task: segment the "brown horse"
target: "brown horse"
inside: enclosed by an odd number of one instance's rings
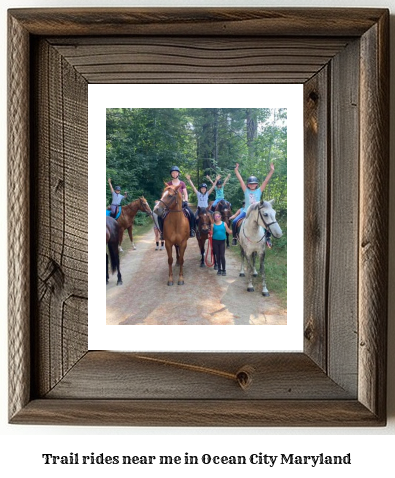
[[[172,250],[173,244],[176,248],[177,262],[180,267],[178,285],[184,285],[183,271],[184,255],[187,245],[187,241],[190,235],[189,221],[185,216],[182,210],[182,198],[180,189],[180,185],[176,186],[166,186],[158,203],[154,208],[154,212],[160,216],[167,212],[167,215],[163,223],[163,235],[168,257],[169,272],[168,285],[173,286],[173,274],[172,267],[173,261]]]
[[[121,246],[123,238],[124,230],[127,229],[132,246],[135,251],[136,248],[133,239],[133,234],[132,232],[134,219],[136,215],[138,210],[144,212],[152,217],[152,212],[148,203],[146,199],[143,196],[122,207],[121,216],[117,219],[120,229],[120,237],[119,246]],[[122,248],[119,249],[122,250]]]
[[[117,269],[117,285],[122,285],[122,279],[120,271],[119,250],[118,251],[119,237],[119,233],[120,229],[118,224],[116,220],[111,217],[106,216],[106,242],[110,255],[111,269],[113,274]],[[108,263],[108,255],[106,252],[106,284],[109,280]]]
[[[205,267],[204,257],[205,249],[205,243],[208,238],[208,234],[211,229],[212,219],[211,215],[208,209],[203,207],[198,207],[197,213],[198,225],[197,235],[196,236],[198,241],[199,247],[201,254],[201,260],[200,267]]]

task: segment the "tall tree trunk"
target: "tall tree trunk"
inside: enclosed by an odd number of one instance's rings
[[[254,160],[256,159],[256,150],[257,130],[258,126],[257,117],[257,109],[253,109],[247,108],[246,111],[247,141],[248,153],[249,159]]]

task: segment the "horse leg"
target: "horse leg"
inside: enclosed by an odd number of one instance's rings
[[[205,249],[204,248],[204,240],[200,239],[199,240],[199,246],[201,254],[201,260],[200,267],[205,267],[204,258]]]
[[[179,246],[177,245],[175,245],[176,253],[176,265],[179,266],[180,264],[180,263],[179,256],[180,258]]]
[[[255,267],[255,265],[257,254],[255,251],[252,255],[252,263],[253,273],[253,277],[257,277],[258,275],[258,273]]]
[[[240,277],[245,277],[244,264],[244,262],[245,254],[243,249],[240,244],[241,258],[241,266],[239,274]]]
[[[106,253],[106,284],[108,284],[109,280],[108,265],[108,253]]]
[[[247,268],[247,283],[248,281],[247,290],[248,292],[252,292],[254,291],[254,287],[252,281],[252,275],[253,265],[252,260],[252,256],[253,255],[249,256],[247,254],[245,255],[248,267]]]
[[[119,256],[117,253],[117,285],[121,285],[123,284],[121,275],[120,270],[120,263]]]
[[[270,296],[269,292],[266,286],[265,268],[264,266],[265,252],[264,250],[260,257],[260,271],[262,278],[262,295],[266,297]]]
[[[171,244],[167,241],[165,241],[165,245],[168,257],[169,275],[168,282],[168,286],[172,286],[173,284],[173,278],[172,265],[173,261],[172,252],[172,244]]]
[[[184,254],[186,247],[186,240],[184,244],[179,247],[179,255],[180,253],[179,260],[180,268],[179,272],[179,276],[178,285],[184,285],[183,270],[184,258]]]
[[[118,246],[119,252],[123,252],[123,250],[121,246],[123,240],[124,228],[120,226],[119,229],[119,248]]]
[[[132,225],[127,229],[128,231],[128,232],[131,244],[132,244],[132,249],[135,250],[136,250],[136,249],[133,239],[133,235],[132,231],[133,225]]]

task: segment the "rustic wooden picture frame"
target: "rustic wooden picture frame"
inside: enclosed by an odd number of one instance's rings
[[[389,12],[381,9],[17,9],[9,11],[9,419],[11,423],[28,424],[190,426],[383,426],[386,422],[386,362],[389,132]],[[98,83],[192,83],[304,83],[305,134],[304,353],[130,353],[87,351],[87,84]]]

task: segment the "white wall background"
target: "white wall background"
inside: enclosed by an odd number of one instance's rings
[[[382,472],[387,476],[393,470],[392,455],[395,443],[395,327],[394,323],[395,301],[394,287],[395,257],[395,247],[390,252],[390,271],[388,399],[388,425],[384,428],[323,428],[243,429],[106,428],[9,426],[7,421],[7,279],[6,236],[3,231],[0,237],[0,445],[0,472],[3,477],[27,474],[46,476],[60,475],[69,477],[71,473],[77,476],[104,476],[115,471],[116,476],[145,476],[152,473],[168,476],[194,476],[203,473],[234,475],[244,473],[248,476],[260,476],[267,472],[274,476],[282,476],[287,472],[297,475],[331,476],[335,473],[340,476],[350,476],[363,471],[367,474]],[[188,1],[177,0],[157,1],[117,1],[91,0],[82,2],[54,0],[3,0],[1,7],[0,28],[0,91],[1,95],[0,128],[0,203],[3,209],[1,223],[4,232],[7,214],[6,175],[7,132],[6,127],[7,82],[6,78],[7,8],[30,7],[118,7],[126,6],[163,7],[167,6],[194,7],[360,7],[380,7],[389,8],[391,12],[391,78],[395,81],[395,0],[360,0],[344,2],[340,0],[315,0],[300,2],[284,0],[278,2],[229,0],[211,2],[202,0]],[[321,453],[343,455],[351,452],[352,464],[348,466],[326,466],[288,465],[281,467],[228,465],[170,466],[158,468],[138,467],[121,467],[108,469],[108,465],[81,466],[63,465],[52,466],[43,464],[42,454],[68,455],[72,452],[89,455],[91,453],[113,455],[176,455],[209,453],[213,455],[248,455],[252,453],[273,454],[290,453],[308,455]],[[394,246],[395,221],[394,217],[395,193],[394,168],[391,172],[391,213],[390,245]],[[395,97],[391,91],[391,123],[395,124]],[[394,164],[394,138],[391,142],[391,165]]]

